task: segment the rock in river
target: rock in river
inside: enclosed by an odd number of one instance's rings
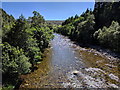
[[[73,74],[78,76],[79,75],[79,71],[75,70],[74,72],[73,70]]]

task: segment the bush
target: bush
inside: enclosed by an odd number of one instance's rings
[[[83,13],[80,17],[78,16],[73,17],[69,18],[63,22],[62,26],[57,28],[59,29],[55,31],[57,31],[57,32],[62,34],[65,35],[69,36],[70,38],[75,40],[81,43],[88,44],[88,43],[92,43],[93,41],[93,33],[95,32],[94,27],[95,24],[94,19],[95,19],[93,14],[92,11],[87,9],[85,13]]]
[[[31,65],[28,60],[29,60],[29,58],[25,56],[23,50],[18,48],[16,48],[12,46],[6,42],[7,43],[4,43],[2,51],[2,66],[3,74],[8,73],[13,74],[11,73],[25,74],[31,71],[30,70]]]
[[[113,50],[116,51],[120,51],[120,47],[119,49],[120,45],[120,26],[118,22],[113,21],[109,27],[108,28],[104,26],[102,29],[100,29],[94,33],[94,36],[97,37],[97,38],[101,45],[109,47]]]
[[[2,52],[2,56],[3,76],[3,86],[10,88],[12,87],[9,85],[15,86],[18,81],[19,83],[19,75],[28,73],[33,69],[35,64],[41,60],[42,54],[42,53],[46,47],[48,47],[49,42],[53,37],[53,31],[51,27],[51,29],[45,24],[45,20],[44,20],[43,16],[41,16],[38,12],[34,11],[33,13],[34,15],[33,17],[29,17],[29,19],[25,19],[23,15],[20,16],[19,19],[13,21],[13,19],[10,19],[12,21],[8,23],[10,17],[8,16],[10,15],[6,15],[9,17],[5,17],[4,16],[3,14],[3,24],[4,23],[2,27],[3,29],[3,36],[1,36],[1,31],[0,33],[0,37],[4,38],[3,39],[2,41],[3,43],[2,48],[3,46]],[[7,18],[7,22],[5,22],[6,18]]]

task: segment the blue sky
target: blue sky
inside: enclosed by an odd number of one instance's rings
[[[71,16],[73,16],[77,14],[79,15],[83,13],[87,8],[91,8],[93,11],[94,7],[94,2],[4,2],[2,3],[2,7],[8,14],[12,14],[15,18],[18,18],[22,13],[25,17],[26,18],[30,17],[28,16],[33,16],[32,12],[34,11],[38,11],[46,20],[64,20]]]

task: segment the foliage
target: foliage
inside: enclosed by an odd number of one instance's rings
[[[96,44],[104,46],[108,46],[106,47],[114,51],[120,52],[120,36],[119,32],[120,16],[120,2],[95,2],[95,4],[94,11],[88,9],[79,16],[78,15],[74,17],[70,17],[61,24],[63,25],[57,28],[59,29],[55,30],[55,31],[64,35],[66,35],[70,37],[72,39],[76,41],[85,45],[86,44]]]
[[[77,27],[76,32],[77,36],[76,34],[77,38],[77,40],[80,42],[82,42],[86,44],[87,43],[91,43],[93,39],[93,36],[92,36],[94,32],[94,26],[95,24],[94,19],[94,15],[92,14],[89,13],[91,12],[88,12],[86,18],[86,20],[79,23]]]
[[[100,44],[104,45],[105,46],[109,47],[115,51],[120,51],[120,47],[119,49],[120,45],[120,26],[118,22],[113,21],[112,23],[108,28],[104,26],[103,28],[98,30],[98,31],[95,32],[94,36],[97,37],[98,41],[99,39]]]
[[[95,24],[95,29],[98,30],[99,28],[103,28],[104,26],[109,27],[110,26],[112,21],[118,21],[116,22],[120,23],[120,1],[118,2],[96,2],[95,4],[94,11],[96,26]]]
[[[42,53],[47,46],[48,48],[49,42],[53,37],[53,31],[65,35],[69,36],[71,39],[75,40],[80,43],[86,44],[90,44],[94,43],[99,42],[99,45],[107,46],[107,48],[109,48],[115,51],[120,52],[120,25],[120,2],[96,2],[95,5],[94,11],[88,9],[83,13],[79,16],[77,15],[70,17],[63,22],[62,25],[56,26],[48,25],[45,21],[44,17],[37,12],[38,11],[33,11],[33,17],[30,17],[26,20],[22,14],[16,21],[12,15],[8,15],[3,9],[0,9],[2,12],[2,20],[0,19],[2,22],[2,32],[1,32],[0,33],[0,38],[2,33],[2,40],[3,44],[2,56],[3,64],[2,62],[3,68],[3,75],[7,76],[2,80],[6,80],[5,79],[10,82],[10,86],[12,81],[7,78],[13,79],[16,78],[18,79],[18,75],[17,77],[16,74],[21,75],[21,74],[25,74],[31,71],[29,67],[33,67],[36,63],[40,61],[42,57]],[[16,75],[13,77],[14,73]],[[6,82],[2,84],[6,84]]]
[[[65,25],[70,23],[74,21],[74,17],[72,17],[74,16],[70,17],[61,24],[64,25]]]
[[[58,28],[57,32],[63,34],[63,35],[67,35],[70,36],[75,28],[73,25],[65,25],[61,27],[58,27]]]
[[[47,27],[39,27],[41,28],[36,28],[36,33],[34,37],[36,38],[38,43],[40,44],[38,45],[40,48],[41,49],[48,47],[49,42],[53,37],[53,30],[49,30],[51,29]]]
[[[44,23],[45,21],[45,20],[41,14],[40,16],[40,13],[36,11],[33,11],[33,15],[34,13],[33,17],[29,17],[28,20],[28,21],[31,25],[33,27],[38,26]]]
[[[66,35],[73,39],[73,37],[75,41],[76,40],[79,42],[85,43],[89,43],[91,42],[93,38],[93,34],[95,30],[94,29],[95,22],[94,21],[94,16],[92,12],[92,11],[87,9],[85,13],[84,13],[79,17],[77,14],[75,17],[71,17],[66,20],[65,21],[62,25],[62,26],[58,28],[57,32],[62,34],[65,35]]]
[[[18,48],[19,47],[16,48],[12,46],[6,42],[3,44],[2,55],[2,61],[3,65],[2,66],[3,74],[7,73],[11,73],[9,74],[13,73],[24,74],[30,72],[30,69],[31,65],[28,60],[29,60],[29,58],[25,56],[23,50]]]
[[[120,18],[119,14],[120,16],[120,1],[118,2],[96,2],[95,5],[94,11],[95,19],[95,23],[96,21],[95,27],[94,27],[96,31],[94,35],[95,41],[96,39],[98,43],[99,41],[99,44],[104,46],[104,47],[108,46],[106,47],[109,48],[115,51],[119,51],[118,52],[120,51],[119,48],[120,50],[119,46],[120,48],[119,41],[120,43],[120,39],[119,35],[120,37],[119,30]]]
[[[7,34],[9,38],[8,38],[4,41],[8,41],[11,45],[15,47],[19,47],[23,49],[25,53],[26,56],[30,58],[30,60],[28,60],[32,63],[30,64],[33,64],[37,61],[36,58],[33,57],[36,57],[38,54],[39,58],[40,61],[41,58],[40,49],[39,49],[37,41],[34,37],[33,39],[34,35],[35,29],[29,27],[29,25],[27,25],[27,21],[22,17],[22,19],[20,16],[20,20],[19,18],[16,23],[10,32]]]
[[[41,55],[42,55],[41,53],[45,47],[46,48],[48,46],[49,42],[52,37],[52,33],[53,31],[49,29],[49,28],[44,25],[44,27],[43,27],[38,26],[37,28],[36,24],[33,28],[31,23],[31,25],[29,25],[26,19],[21,15],[19,19],[16,22],[13,28],[11,28],[12,30],[6,35],[10,38],[7,38],[3,41],[6,41],[10,43],[11,45],[16,47],[18,46],[24,50],[25,51],[25,55],[30,58],[30,62],[33,64],[34,64],[41,59]]]
[[[43,17],[39,13],[35,11],[33,12],[34,16],[27,19],[26,20],[22,14],[17,20],[13,19],[12,20],[10,19],[11,18],[3,9],[4,14],[8,17],[7,19],[9,20],[9,19],[11,20],[10,22],[8,21],[4,21],[6,18],[6,17],[3,16],[3,22],[4,22],[3,27],[3,38],[2,43],[3,41],[2,57],[3,63],[2,61],[3,69],[3,85],[6,86],[13,85],[13,86],[19,81],[18,78],[19,75],[29,73],[34,66],[38,62],[42,59],[42,53],[46,47],[48,47],[49,42],[53,37],[53,32],[52,28],[48,27],[49,26],[45,24],[45,21]],[[8,29],[6,25],[8,25],[9,28]],[[7,30],[7,31],[5,30],[6,28]],[[13,79],[13,81],[10,80]]]
[[[15,87],[11,85],[6,86],[8,87],[2,87],[2,89],[0,90],[14,90]]]
[[[0,9],[1,14],[2,12],[2,20],[1,18],[2,25],[2,33],[1,31],[3,40],[5,36],[6,38],[7,36],[6,37],[6,33],[8,33],[13,26],[15,21],[14,17],[12,15],[8,15],[3,9]]]

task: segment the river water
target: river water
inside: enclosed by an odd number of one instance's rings
[[[54,34],[55,36],[53,40],[50,43],[51,48],[47,48],[44,53],[45,55],[45,56],[41,62],[37,65],[38,69],[31,73],[26,75],[21,76],[24,80],[20,87],[21,88],[109,88],[118,88],[120,84],[120,81],[119,76],[120,76],[118,59],[110,58],[107,57],[94,49],[88,48],[84,48],[77,45],[69,39],[66,37],[58,34]]]

